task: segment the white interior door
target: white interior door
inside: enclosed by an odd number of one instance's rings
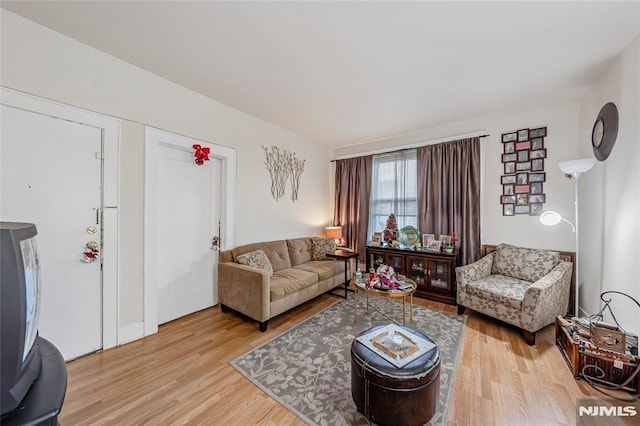
[[[80,260],[87,241],[95,241],[100,247],[102,238],[100,219],[102,196],[102,129],[2,105],[2,115],[0,213],[0,220],[30,222],[37,226],[43,280],[39,329],[40,335],[49,340],[59,349],[66,360],[99,350],[102,346],[101,262],[84,263]]]
[[[218,235],[218,223],[220,212],[221,160],[213,157],[202,165],[195,165],[192,143],[206,144],[185,138],[186,143],[162,142],[158,148],[157,166],[158,175],[157,222],[157,278],[158,300],[158,325],[211,306],[215,305],[214,282],[217,277],[217,266],[218,252],[212,249],[212,238]]]

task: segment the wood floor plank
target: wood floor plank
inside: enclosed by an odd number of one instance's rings
[[[161,326],[157,334],[122,346],[93,354],[68,363],[68,391],[59,421],[63,426],[107,424],[130,425],[146,424],[303,425],[302,421],[263,392],[229,365],[229,361],[264,343],[303,320],[334,303],[337,299],[327,294],[271,320],[266,334],[259,331],[256,322],[236,313],[223,313],[216,307],[201,311]],[[448,425],[576,424],[576,398],[598,394],[583,382],[575,381],[554,342],[554,326],[549,326],[537,333],[535,347],[528,347],[517,329],[467,309],[468,320],[448,420]],[[455,306],[414,298],[414,303],[455,313]]]

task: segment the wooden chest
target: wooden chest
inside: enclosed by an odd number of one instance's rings
[[[592,382],[607,385],[616,385],[621,384],[629,378],[635,370],[638,364],[638,357],[622,356],[613,352],[591,348],[579,344],[573,340],[565,328],[560,324],[560,320],[556,318],[556,343],[575,378],[579,378],[583,376],[583,368],[586,366],[596,366],[604,371],[604,375],[601,379],[591,378]],[[640,385],[640,373],[634,377],[632,381],[622,388],[622,389],[638,396]],[[593,367],[589,367],[584,372],[590,376],[599,376],[599,372]]]

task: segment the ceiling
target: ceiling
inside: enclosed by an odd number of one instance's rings
[[[469,119],[581,98],[640,31],[640,2],[329,2],[97,1],[2,1],[2,7],[22,16],[227,105],[331,147],[343,146],[391,137]]]

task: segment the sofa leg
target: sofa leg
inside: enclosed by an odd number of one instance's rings
[[[261,332],[266,332],[268,325],[268,320],[267,320],[263,322],[259,322],[259,328]]]
[[[526,343],[530,346],[536,345],[535,344],[535,332],[531,332],[526,330],[522,330],[523,336],[525,340]]]
[[[229,308],[225,305],[221,303],[219,304],[221,312],[226,313],[230,311],[230,308]]]
[[[466,307],[462,305],[458,305],[457,311],[458,313],[458,315],[460,315],[464,314]]]

